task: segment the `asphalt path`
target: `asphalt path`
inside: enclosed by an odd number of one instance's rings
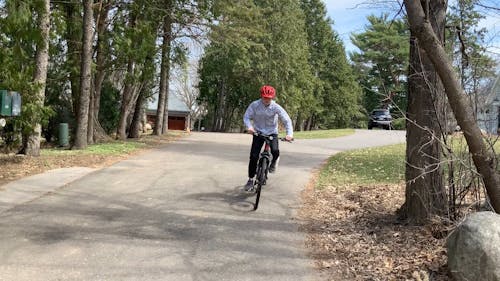
[[[300,194],[310,179],[313,170],[317,168],[330,156],[339,151],[404,142],[405,135],[403,131],[359,130],[353,135],[339,138],[314,140],[297,140],[293,143],[280,143],[281,157],[277,173],[271,175],[268,183],[263,190],[258,211],[252,211],[255,196],[242,191],[246,178],[251,136],[242,134],[196,133],[170,144],[96,171],[85,170],[84,176],[60,184],[52,190],[30,191],[26,182],[20,181],[0,190],[0,197],[8,198],[9,190],[35,195],[23,201],[17,197],[0,209],[0,280],[233,280],[320,280],[312,261],[307,255],[304,243],[306,234],[300,231],[296,215],[300,207]],[[52,181],[54,176],[30,179],[40,185]]]

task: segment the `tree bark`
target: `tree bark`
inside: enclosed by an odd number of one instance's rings
[[[89,105],[88,114],[87,135],[87,144],[93,144],[94,142],[94,137],[93,139],[94,133],[94,124],[96,120],[94,115],[95,111],[95,93],[93,89],[90,89],[89,94]]]
[[[142,128],[141,126],[144,113],[144,106],[146,93],[145,92],[145,88],[147,88],[143,86],[140,91],[135,104],[135,108],[134,113],[131,124],[128,136],[130,137],[128,138],[139,138],[141,134],[141,130]]]
[[[49,54],[48,55],[49,47],[50,17],[50,0],[44,0],[38,15],[38,25],[40,29],[41,40],[37,45],[35,61],[36,66],[34,74],[33,81],[36,86],[36,90],[35,97],[37,106],[41,108],[44,104],[47,73]],[[40,156],[40,150],[41,128],[40,120],[35,120],[37,121],[31,134],[24,136],[23,141],[23,150],[24,154],[32,156]]]
[[[401,211],[404,218],[416,223],[425,223],[432,215],[443,215],[447,210],[446,192],[443,179],[443,168],[441,164],[442,150],[440,139],[442,134],[440,124],[443,118],[443,108],[444,90],[436,71],[426,52],[420,46],[412,31],[410,39],[410,66],[408,78],[407,138],[406,157],[406,200]],[[444,27],[446,11],[446,3],[440,0],[431,0],[428,12],[432,22],[432,28],[439,36],[439,43],[443,42],[444,36]]]
[[[81,61],[80,89],[79,106],[74,147],[76,149],[83,149],[87,147],[88,116],[90,99],[91,83],[91,74],[92,52],[93,31],[92,29],[93,19],[92,0],[84,0],[83,37],[83,41]]]
[[[157,111],[156,122],[154,132],[155,135],[161,135],[165,133],[168,129],[168,91],[169,85],[170,57],[171,43],[173,38],[172,35],[172,21],[171,14],[169,13],[164,17],[163,28],[162,57],[160,76],[160,85]],[[171,1],[167,1],[167,7],[172,7]]]
[[[94,123],[93,139],[95,142],[101,139],[106,139],[108,136],[102,128],[99,121],[99,116],[101,95],[102,87],[105,77],[106,60],[105,53],[105,48],[106,41],[105,36],[107,31],[106,26],[108,15],[111,8],[111,1],[105,1],[105,3],[101,3],[99,7],[99,12],[98,16],[96,20],[97,32],[96,59],[96,72],[94,80],[94,84],[93,115]]]
[[[133,100],[134,90],[133,79],[130,78],[134,76],[135,66],[135,62],[131,59],[129,59],[127,70],[127,74],[128,78],[125,81],[125,85],[122,96],[122,100],[120,112],[120,117],[118,125],[117,134],[117,138],[124,140],[127,138],[127,132],[128,119],[132,98]]]
[[[404,0],[405,5],[411,30],[419,40],[419,44],[427,53],[438,73],[443,83],[449,102],[457,120],[458,124],[462,129],[475,165],[482,178],[493,209],[500,214],[500,180],[496,171],[495,155],[492,150],[487,149],[482,137],[479,127],[473,117],[472,109],[462,88],[452,66],[440,41],[434,32],[430,23],[425,15],[423,7],[419,1],[408,0]]]
[[[80,79],[79,67],[77,65],[80,60],[81,56],[81,38],[78,37],[80,33],[75,27],[75,22],[79,20],[79,16],[75,7],[78,3],[73,0],[70,0],[64,4],[66,20],[66,30],[65,37],[67,45],[67,55],[69,79],[71,91],[72,101],[72,112],[77,119],[79,105]]]

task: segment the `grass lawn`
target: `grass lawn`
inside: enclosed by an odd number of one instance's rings
[[[297,139],[309,139],[328,138],[332,138],[344,136],[354,134],[354,129],[332,129],[330,130],[325,130],[303,131],[298,131],[294,132],[294,138]]]
[[[57,148],[53,148],[45,149],[41,150],[41,155],[51,156],[66,155],[76,155],[91,154],[112,155],[116,155],[127,154],[135,151],[138,149],[146,147],[146,144],[141,142],[135,141],[115,141],[111,142],[89,145],[86,149],[80,150],[73,150]]]
[[[404,183],[405,169],[405,144],[399,144],[387,146],[349,151],[339,153],[331,157],[320,173],[316,188],[322,189],[329,186],[361,185],[368,184],[400,184]],[[454,137],[449,140],[456,157],[463,159],[469,157],[468,149],[465,140],[461,137]],[[500,142],[493,143],[497,156],[500,151]],[[448,167],[445,164],[444,169]]]
[[[342,186],[356,184],[356,185],[369,184],[396,184],[404,182],[405,162],[405,144],[397,144],[388,146],[350,151],[338,153],[330,158],[322,170],[317,183],[317,187],[321,189],[330,186]]]
[[[96,144],[89,145],[86,149],[80,150],[71,150],[67,148],[46,148],[41,150],[41,156],[67,156],[90,155],[117,156],[129,154],[144,148],[148,148],[167,143],[176,138],[186,134],[184,131],[170,131],[163,136],[145,135],[138,139],[130,139],[125,141],[117,140]]]

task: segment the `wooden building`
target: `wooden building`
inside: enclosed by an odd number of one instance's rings
[[[183,101],[175,95],[169,93],[168,102],[168,130],[185,130],[189,129],[190,117],[190,111]],[[149,105],[146,111],[147,118],[147,122],[154,128],[156,121],[156,115],[157,111],[156,106],[157,102]]]

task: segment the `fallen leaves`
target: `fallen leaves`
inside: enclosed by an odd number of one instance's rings
[[[327,280],[448,280],[446,272],[446,255],[444,247],[444,237],[434,238],[431,231],[428,227],[408,226],[399,221],[395,213],[404,201],[404,188],[397,185],[380,185],[378,186],[351,186],[343,188],[328,188],[321,190],[314,190],[310,188],[304,194],[304,205],[300,214],[303,222],[302,229],[308,233],[307,246],[311,255],[316,261],[316,265],[325,275]]]

